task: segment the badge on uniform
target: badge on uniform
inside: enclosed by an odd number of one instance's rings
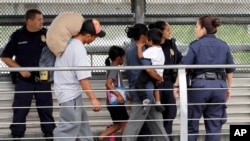
[[[46,42],[46,38],[45,35],[41,35],[41,40],[42,42]]]
[[[46,71],[40,71],[40,80],[44,81],[48,80],[49,76],[49,75],[48,71],[44,70]]]
[[[175,55],[174,51],[171,47],[170,51],[170,55],[173,56]]]

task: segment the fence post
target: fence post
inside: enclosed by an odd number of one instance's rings
[[[186,73],[185,68],[181,68],[183,69],[178,69],[179,82],[180,96],[180,141],[188,141],[188,118],[187,114],[188,110],[187,99],[187,88]]]
[[[135,12],[135,23],[144,23],[144,16],[145,2],[144,0],[135,0],[135,6],[134,4]]]

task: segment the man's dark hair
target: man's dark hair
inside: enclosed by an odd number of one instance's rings
[[[42,14],[42,12],[36,9],[31,9],[27,10],[27,11],[25,15],[25,19],[27,22],[30,18],[31,20],[35,19],[37,13],[38,14]]]

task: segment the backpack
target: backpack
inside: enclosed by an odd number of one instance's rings
[[[48,47],[49,46],[44,46],[42,50],[42,51],[39,62],[39,66],[42,67],[54,67],[55,63],[56,57],[51,51]],[[40,71],[40,81],[42,81],[53,82],[53,78],[54,74],[53,76],[54,71],[48,71],[44,70],[46,71]]]

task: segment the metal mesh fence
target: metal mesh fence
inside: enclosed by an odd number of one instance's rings
[[[93,66],[102,66],[107,55],[108,48],[112,45],[118,45],[126,48],[130,41],[126,36],[124,29],[128,26],[134,24],[136,20],[135,18],[136,0],[55,0],[40,0],[39,3],[35,0],[0,0],[0,11],[0,48],[3,48],[12,32],[24,24],[24,16],[23,16],[27,9],[34,8],[40,9],[43,13],[45,18],[45,26],[48,27],[55,16],[61,12],[68,11],[82,13],[85,18],[96,18],[100,20],[104,30],[107,32],[107,36],[102,39],[98,39],[87,47],[89,58]],[[166,0],[144,0],[144,20],[146,24],[159,20],[164,20],[170,23],[172,31],[172,37],[176,38],[178,46],[182,52],[187,48],[189,43],[195,40],[194,31],[195,23],[198,17],[202,15],[210,15],[221,18],[223,22],[223,25],[219,27],[218,33],[216,35],[229,44],[233,53],[236,64],[248,64],[250,61],[250,24],[249,26],[250,18],[250,1],[246,0]],[[241,69],[237,69],[237,72],[247,73],[250,69]],[[0,67],[7,67],[1,63]]]

